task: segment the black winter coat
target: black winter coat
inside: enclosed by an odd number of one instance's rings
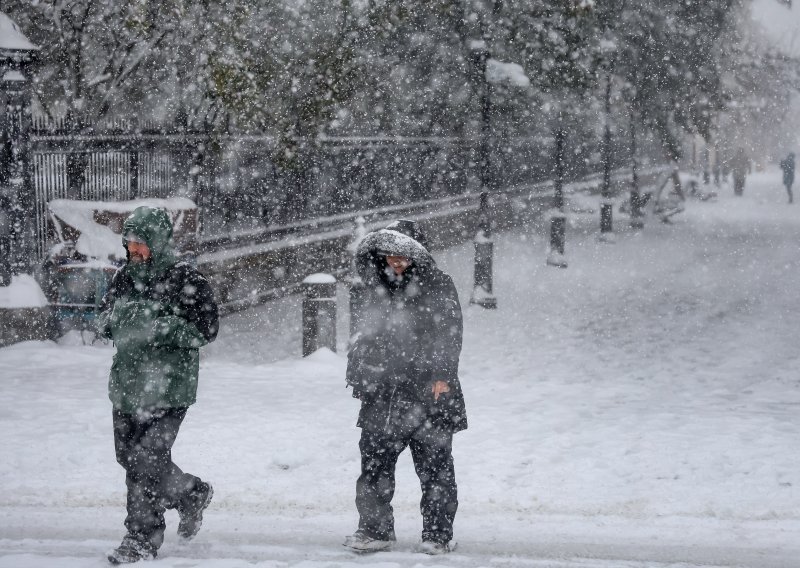
[[[462,341],[462,315],[457,293],[451,278],[439,269],[426,249],[417,241],[397,231],[384,229],[367,235],[356,251],[356,268],[366,287],[361,327],[348,355],[347,382],[353,389],[353,396],[363,401],[357,425],[368,430],[400,435],[410,434],[422,427],[436,427],[455,432],[467,428],[464,400],[458,376],[458,365]],[[396,278],[384,259],[387,253],[404,256],[414,261],[400,280]],[[434,381],[446,381],[451,390],[435,401],[432,392]]]

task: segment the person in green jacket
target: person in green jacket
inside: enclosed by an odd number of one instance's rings
[[[213,490],[210,484],[182,471],[171,459],[171,449],[189,406],[195,403],[199,368],[199,348],[214,340],[218,330],[218,311],[209,282],[190,264],[178,260],[171,245],[172,224],[165,210],[140,206],[123,223],[123,243],[127,252],[127,263],[115,274],[105,295],[98,320],[99,333],[115,342],[116,349],[109,378],[109,397],[113,405],[113,419],[116,459],[126,471],[127,499],[126,535],[120,546],[109,553],[108,559],[113,565],[155,558],[164,538],[164,509],[177,509],[180,517],[178,536],[190,540],[200,529],[203,512],[212,500]]]

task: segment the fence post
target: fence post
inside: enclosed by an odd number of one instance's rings
[[[489,195],[486,191],[481,193],[479,210],[478,227],[474,240],[475,247],[474,280],[473,292],[470,300],[470,304],[478,305],[484,308],[493,309],[497,308],[497,300],[493,293],[493,281],[492,277],[493,267],[493,241],[491,237],[491,223],[488,199]]]
[[[326,347],[336,352],[336,278],[330,274],[316,273],[305,278],[303,282],[304,296],[302,304],[302,355],[306,357],[321,348]]]
[[[223,225],[222,219],[225,214],[220,212],[224,207],[220,200],[221,195],[220,184],[220,171],[223,159],[222,134],[212,131],[213,125],[207,123],[205,127],[206,137],[206,144],[203,163],[205,184],[202,189],[202,197],[200,201],[204,202],[201,220],[201,226],[206,227],[210,225],[209,221],[213,221],[214,226],[218,227]],[[212,213],[217,214],[212,217]]]
[[[194,151],[190,173],[190,182],[192,186],[191,195],[198,208],[198,233],[203,231],[206,219],[206,209],[212,205],[211,195],[214,161],[212,157],[212,143],[211,126],[207,121],[203,121],[202,132]]]
[[[139,155],[138,148],[134,148],[129,151],[129,174],[130,194],[132,199],[137,199],[139,196]]]
[[[178,108],[172,125],[170,134],[171,138],[168,147],[172,169],[174,193],[168,197],[180,196],[194,199],[191,175],[192,150],[188,143],[188,116],[182,101]]]
[[[367,233],[364,217],[358,216],[354,221],[353,239],[347,249],[350,256],[349,297],[350,320],[349,331],[350,336],[349,341],[351,343],[361,327],[363,320],[363,309],[366,286],[359,276],[356,267],[356,253],[358,245]]]
[[[67,198],[76,200],[80,199],[80,193],[86,182],[86,169],[89,162],[89,155],[85,149],[81,149],[82,145],[77,144],[74,138],[80,134],[84,126],[82,118],[76,114],[73,110],[68,110],[64,121],[65,131],[72,139],[65,158],[67,182],[66,195]]]

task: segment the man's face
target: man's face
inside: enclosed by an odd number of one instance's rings
[[[387,263],[393,270],[395,274],[399,276],[403,274],[408,267],[412,264],[412,261],[407,257],[391,255],[387,255],[386,258]]]
[[[144,243],[129,241],[127,246],[131,263],[137,263],[145,262],[151,258],[151,252],[148,246]]]

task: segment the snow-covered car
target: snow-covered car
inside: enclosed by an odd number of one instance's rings
[[[59,199],[48,202],[48,238],[52,244],[42,267],[42,283],[61,332],[71,329],[90,329],[111,278],[126,259],[126,251],[122,244],[121,233],[124,220],[138,206],[147,206],[165,209],[170,215],[174,227],[173,240],[178,253],[187,256],[194,254],[198,227],[197,208],[193,201],[185,198],[145,199],[116,202],[83,201]]]

